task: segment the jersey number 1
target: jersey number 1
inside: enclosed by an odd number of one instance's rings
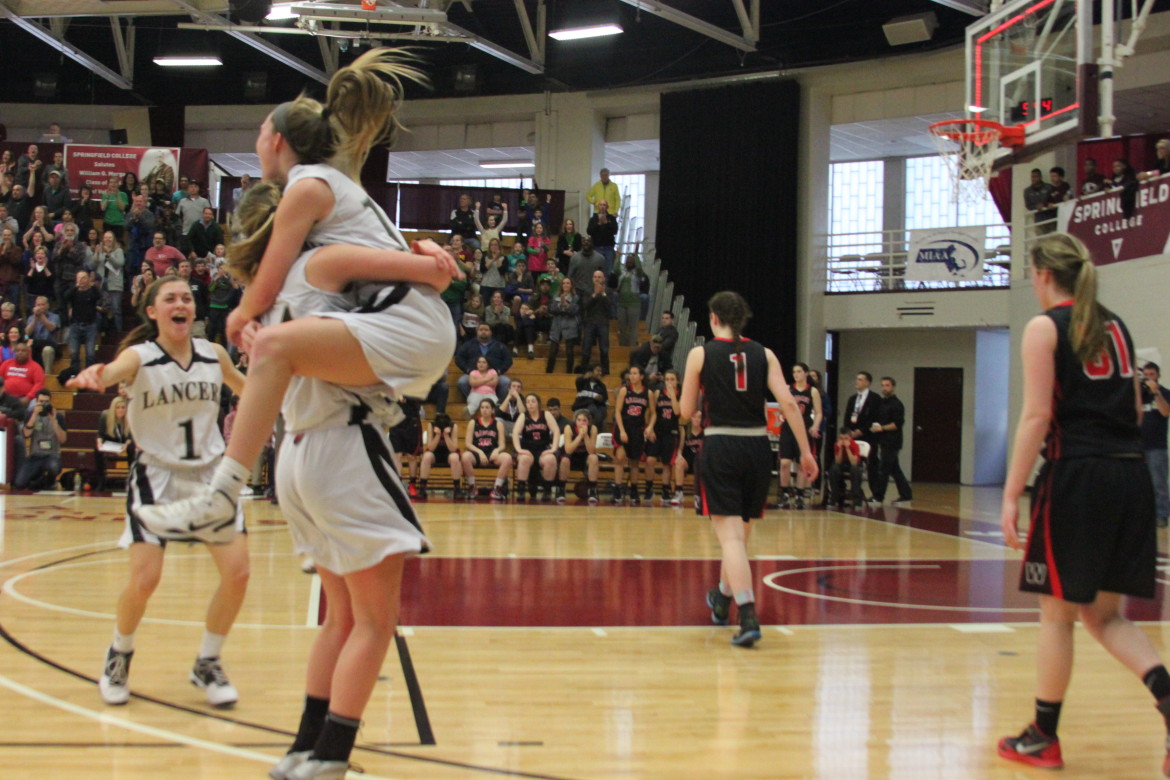
[[[178,424],[183,429],[185,438],[185,445],[186,451],[181,460],[199,460],[199,455],[195,452],[194,443],[194,438],[193,421],[189,419]]]
[[[748,390],[747,373],[747,364],[746,353],[741,352],[730,355],[729,358],[734,366],[736,390],[740,392],[745,392]]]

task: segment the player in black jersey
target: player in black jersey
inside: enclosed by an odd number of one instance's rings
[[[513,447],[516,454],[516,500],[524,502],[526,490],[529,498],[535,498],[537,488],[535,478],[529,483],[529,473],[534,463],[538,465],[545,484],[542,493],[543,500],[551,499],[550,486],[555,489],[557,498],[563,497],[563,485],[556,481],[557,460],[555,449],[559,433],[555,419],[549,412],[543,410],[540,397],[533,392],[524,397],[525,411],[514,424],[512,433]]]
[[[683,487],[687,471],[695,472],[698,456],[702,446],[702,411],[695,410],[687,425],[683,426],[678,446],[678,451],[673,462],[674,492],[670,501],[672,506],[681,506],[684,496]],[[694,495],[698,498],[697,483]]]
[[[737,293],[724,290],[708,301],[709,319],[714,338],[688,353],[681,403],[684,424],[698,410],[701,398],[705,426],[703,443],[696,472],[700,499],[698,513],[710,517],[724,553],[719,586],[710,590],[707,599],[713,623],[727,624],[732,597],[738,606],[740,629],[731,642],[746,648],[761,638],[746,548],[752,519],[762,516],[770,483],[773,457],[766,427],[765,390],[770,388],[800,446],[802,472],[810,481],[817,476],[817,464],[810,450],[800,410],[789,391],[779,363],[772,351],[740,336],[751,313],[746,301]]]
[[[416,399],[404,398],[399,404],[405,416],[403,420],[389,430],[389,441],[391,445],[391,453],[396,470],[401,478],[403,474],[403,461],[406,461],[409,480],[409,494],[415,498],[417,493],[417,474],[423,447],[422,424],[422,402]]]
[[[655,410],[655,424],[646,431],[645,491],[644,500],[649,505],[653,500],[653,481],[658,463],[663,465],[661,482],[662,502],[665,506],[672,499],[671,480],[673,462],[678,449],[679,427],[679,400],[680,382],[678,372],[669,368],[663,375],[663,382],[659,388],[651,391],[651,403]]]
[[[634,364],[626,369],[627,380],[618,391],[614,424],[614,482],[612,500],[614,504],[621,504],[626,493],[625,470],[628,465],[630,472],[630,486],[628,493],[630,503],[636,505],[640,502],[637,486],[637,472],[645,454],[646,431],[653,429],[656,411],[651,402],[651,393],[645,384],[642,369]]]
[[[559,480],[562,486],[567,482],[571,469],[582,471],[586,478],[586,495],[589,504],[594,505],[598,503],[597,483],[599,467],[599,460],[596,449],[596,441],[598,434],[597,426],[592,423],[592,416],[586,408],[575,411],[573,422],[563,430],[563,444],[559,468]]]
[[[805,490],[808,486],[802,475],[798,474],[796,487],[792,487],[792,462],[800,457],[800,451],[796,439],[789,426],[785,425],[781,431],[779,445],[779,508],[784,509],[790,508],[803,509],[805,505]],[[790,390],[801,412],[810,440],[810,445],[815,446],[815,440],[820,436],[820,425],[822,417],[822,403],[819,389],[810,382],[808,374],[808,366],[803,363],[793,363],[791,370],[793,381]]]
[[[476,496],[474,469],[496,465],[498,470],[490,496],[493,501],[506,501],[507,482],[513,463],[512,455],[506,451],[506,439],[503,422],[495,417],[496,403],[490,399],[482,399],[479,405],[477,416],[468,423],[464,449],[461,456],[463,472],[466,476],[465,483],[469,499],[474,500]]]
[[[1045,462],[1033,484],[1030,533],[1020,580],[1021,590],[1038,593],[1041,616],[1038,652],[1035,720],[1018,736],[1001,738],[997,750],[1002,757],[1049,769],[1064,766],[1056,729],[1072,669],[1075,621],[1145,683],[1170,729],[1170,676],[1145,633],[1122,616],[1122,594],[1153,598],[1155,590],[1156,520],[1152,485],[1143,458],[1140,428],[1141,396],[1132,343],[1124,323],[1096,301],[1096,270],[1083,244],[1072,236],[1056,233],[1038,239],[1031,251],[1033,292],[1045,311],[1027,324],[1022,341],[1024,399],[1003,497],[1001,528],[1008,544],[1019,550],[1018,502],[1043,441]],[[1170,774],[1170,752],[1163,763],[1163,774]]]
[[[463,496],[461,485],[461,463],[458,442],[457,427],[446,413],[437,413],[433,422],[428,428],[426,446],[421,459],[419,486],[416,495],[417,499],[426,499],[428,495],[428,483],[431,471],[435,463],[446,461],[450,467],[453,487],[453,500],[461,500]]]

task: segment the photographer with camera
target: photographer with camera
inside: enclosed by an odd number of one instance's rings
[[[1141,423],[1145,458],[1154,487],[1158,527],[1163,528],[1167,526],[1167,519],[1170,515],[1170,459],[1167,454],[1168,417],[1170,417],[1170,391],[1160,385],[1160,368],[1156,363],[1147,362],[1142,370],[1141,395],[1142,410]]]
[[[61,445],[66,441],[67,435],[63,414],[52,407],[50,391],[41,389],[37,394],[36,399],[22,430],[23,435],[29,438],[28,452],[13,483],[14,489],[25,489],[35,480],[41,485],[49,489],[55,486],[61,470]]]

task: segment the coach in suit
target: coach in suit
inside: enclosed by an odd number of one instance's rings
[[[880,468],[878,435],[872,431],[873,424],[877,422],[881,401],[877,394],[871,390],[872,376],[869,372],[861,371],[855,377],[855,385],[856,393],[845,403],[842,427],[853,439],[867,442],[871,446],[867,462],[868,482],[872,496],[877,496],[879,492],[878,483]]]

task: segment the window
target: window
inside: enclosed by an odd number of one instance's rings
[[[859,255],[882,251],[884,163],[877,160],[831,164],[830,169],[830,256]]]
[[[954,185],[947,164],[938,156],[906,158],[905,225],[906,229],[917,229],[954,226],[1003,225],[1003,220],[991,196],[985,194],[982,198],[970,199],[965,196],[955,201]],[[960,182],[961,187],[971,189],[979,188],[980,182]]]

